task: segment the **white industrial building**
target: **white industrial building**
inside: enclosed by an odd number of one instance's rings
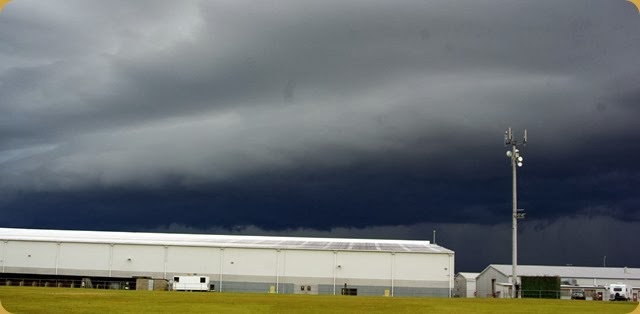
[[[320,238],[174,234],[118,232],[44,230],[0,228],[0,261],[3,278],[41,275],[61,277],[68,276],[121,278],[141,277],[171,279],[175,276],[194,274],[209,277],[212,290],[228,292],[258,292],[324,294],[340,294],[345,286],[359,295],[428,296],[449,297],[453,288],[454,252],[426,241],[344,239]]]
[[[454,280],[454,293],[453,291],[454,296],[464,298],[472,298],[476,297],[476,278],[480,273],[460,272],[455,275]]]
[[[600,293],[601,296],[607,293],[606,288],[608,285],[620,283],[628,286],[637,300],[638,292],[640,289],[640,268],[614,267],[592,267],[558,266],[517,265],[517,274],[520,279],[525,276],[530,277],[559,277],[561,284],[560,298],[569,299],[573,290],[584,290],[587,299],[592,299]],[[501,265],[491,264],[478,275],[476,281],[477,293],[478,297],[510,297],[511,293],[512,265]]]

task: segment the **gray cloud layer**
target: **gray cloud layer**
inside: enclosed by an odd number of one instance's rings
[[[184,2],[154,1],[97,3],[78,1],[50,4],[22,1],[9,4],[0,21],[0,53],[4,61],[0,74],[2,157],[2,186],[24,189],[61,189],[95,186],[164,184],[163,180],[178,175],[187,184],[194,182],[215,182],[272,169],[343,165],[385,154],[424,157],[455,154],[465,141],[496,142],[506,125],[528,127],[539,150],[565,149],[564,155],[581,149],[578,139],[595,137],[606,141],[636,126],[639,69],[633,62],[639,50],[635,12],[624,3],[594,1],[579,5],[539,2],[526,4],[492,1],[468,3],[436,2],[372,3],[342,2]]]

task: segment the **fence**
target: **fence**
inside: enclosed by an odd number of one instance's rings
[[[82,288],[105,289],[113,289],[120,290],[135,289],[134,284],[128,281],[91,280],[87,278],[79,279],[54,279],[32,278],[17,278],[4,278],[0,279],[0,286],[16,286],[39,287]]]
[[[530,298],[551,299],[560,299],[561,297],[561,291],[557,290],[522,290],[521,293],[521,297],[524,298]]]

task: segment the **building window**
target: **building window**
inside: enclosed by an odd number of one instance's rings
[[[179,282],[179,277],[174,277],[173,280],[174,278],[174,282]]]
[[[311,286],[306,286],[306,290],[308,291],[311,291]]]
[[[204,277],[200,277],[200,283],[206,283],[206,278]]]
[[[302,288],[299,290],[304,291],[305,291],[305,286],[303,285],[299,288]]]

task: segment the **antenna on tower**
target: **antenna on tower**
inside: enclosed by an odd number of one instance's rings
[[[512,130],[510,126],[506,132],[505,130],[505,145],[508,145],[512,143],[513,139]]]
[[[506,153],[507,158],[509,158],[511,162],[512,174],[512,274],[511,278],[514,289],[511,292],[512,298],[518,298],[520,293],[520,285],[518,281],[517,270],[517,220],[525,217],[524,210],[517,207],[516,171],[518,167],[522,167],[524,159],[521,155],[520,151],[516,146],[520,144],[525,145],[527,142],[527,131],[525,128],[523,139],[521,142],[513,138],[513,133],[510,126],[506,132],[505,130],[505,144],[511,146],[510,149]]]

